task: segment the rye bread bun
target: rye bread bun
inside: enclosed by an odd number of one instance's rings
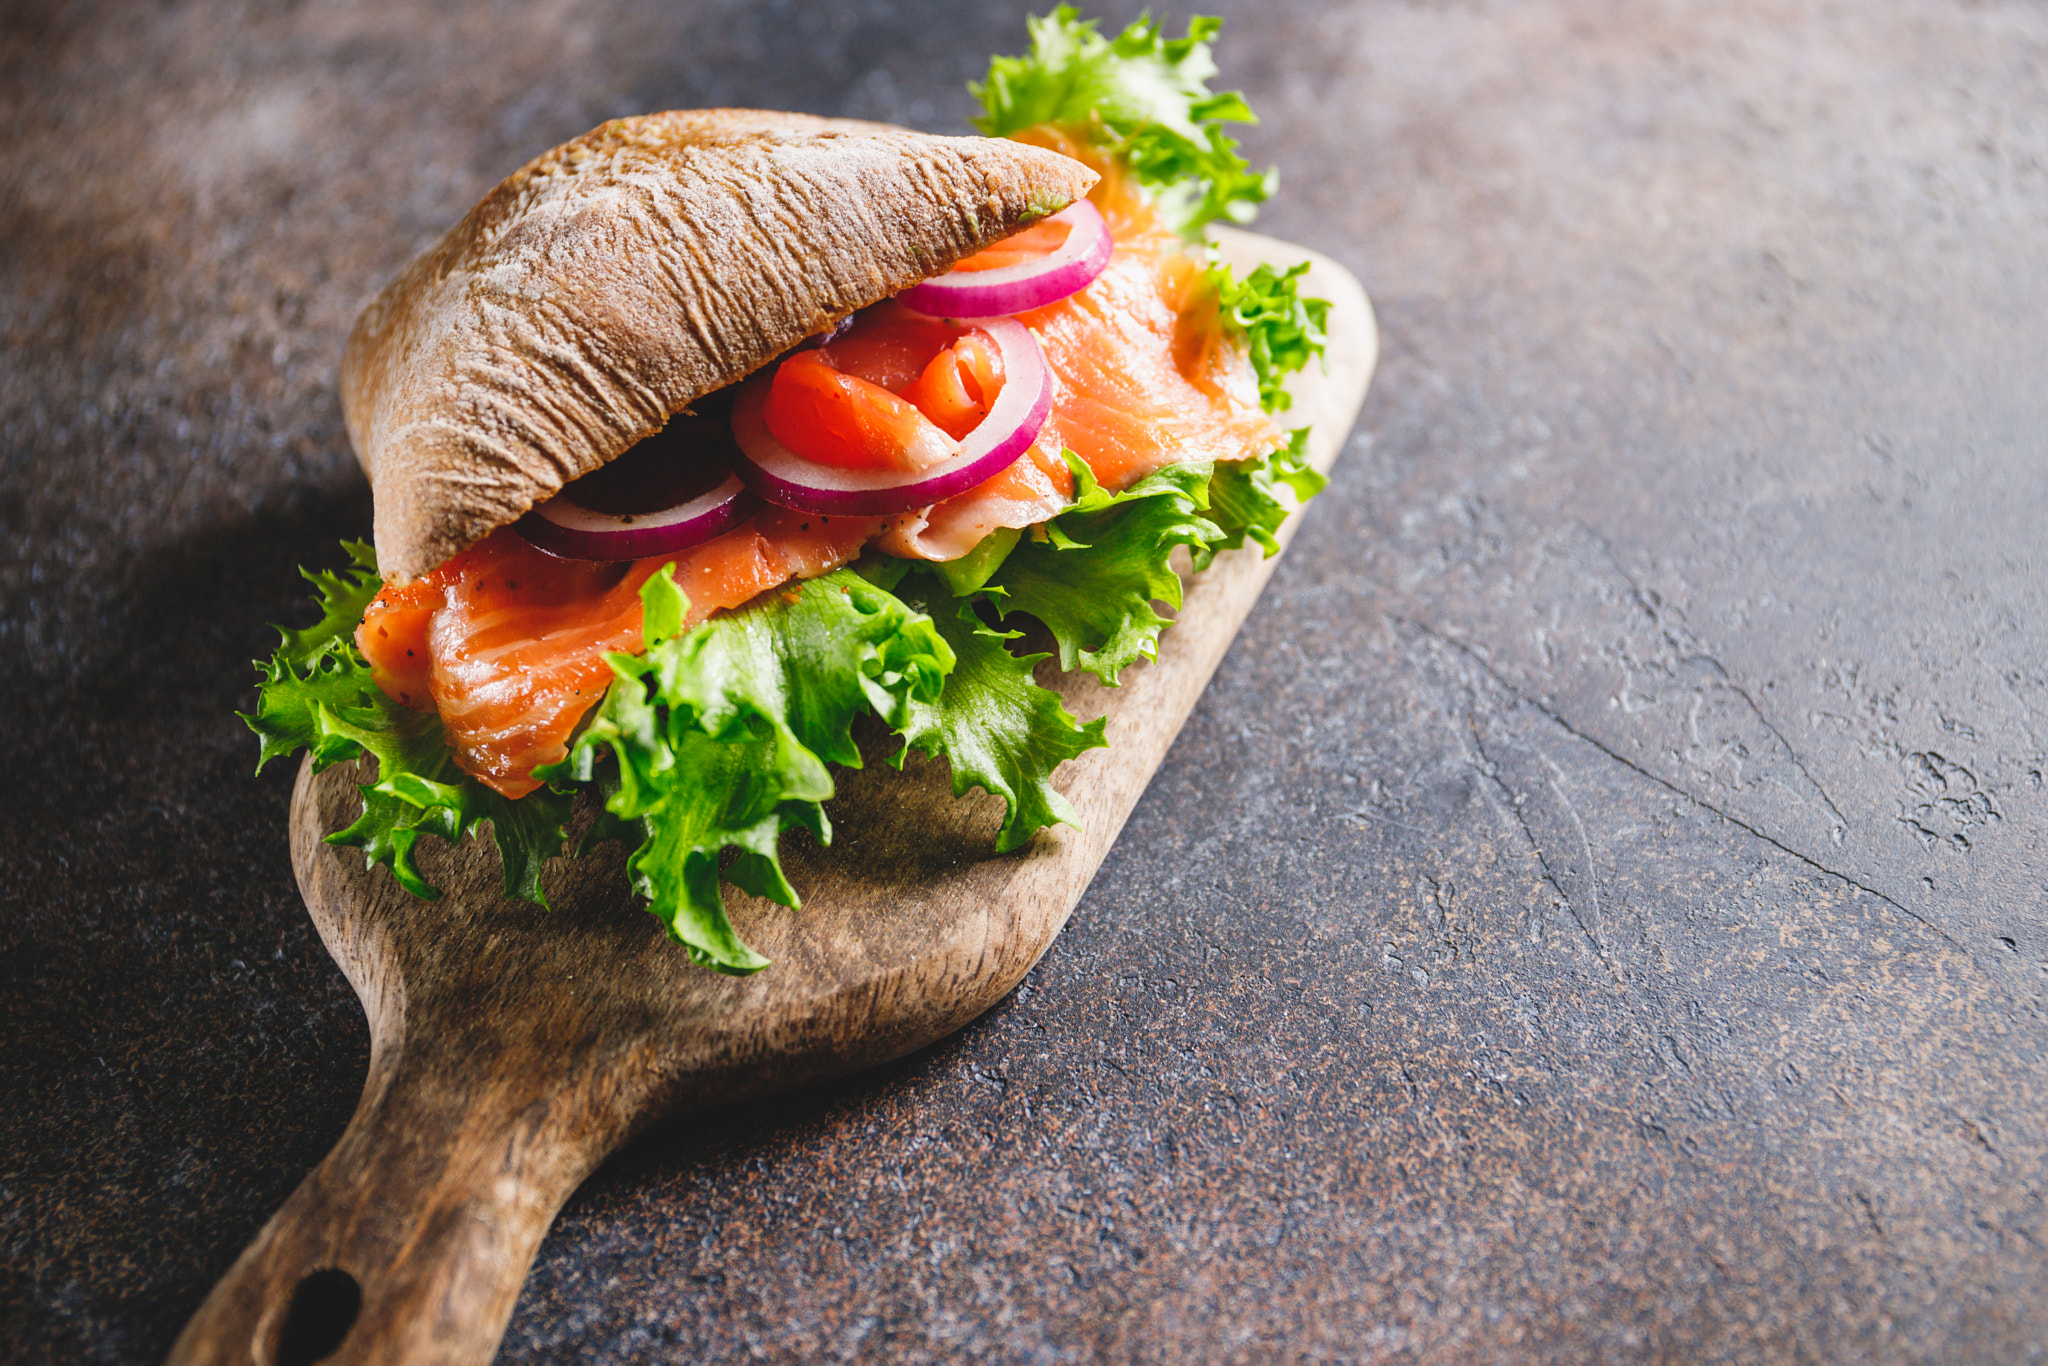
[[[373,485],[375,545],[384,577],[400,584],[426,572],[650,435],[696,398],[734,382],[840,317],[898,292],[1086,193],[1096,173],[1059,154],[1001,139],[934,137],[879,124],[749,110],[666,112],[613,121],[522,166],[386,288],[357,322],[344,351],[340,389],[350,440]]]

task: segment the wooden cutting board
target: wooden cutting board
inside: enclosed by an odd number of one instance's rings
[[[981,793],[954,800],[944,766],[912,758],[902,774],[878,763],[840,774],[829,850],[791,836],[783,861],[805,904],[797,913],[726,890],[737,929],[775,965],[748,979],[697,970],[627,892],[618,844],[549,872],[550,911],[500,897],[495,848],[472,839],[451,850],[429,840],[419,862],[445,896],[422,904],[359,854],[321,842],[358,812],[356,764],[299,773],[289,821],[294,870],[321,937],[361,998],[371,1029],[371,1057],[363,1095],[346,1131],[211,1293],[172,1349],[172,1363],[481,1363],[491,1358],[541,1238],[566,1197],[620,1144],[662,1116],[873,1066],[930,1044],[981,1014],[1016,986],[1063,926],[1265,584],[1274,564],[1252,547],[1224,554],[1194,582],[1155,663],[1133,667],[1114,691],[1083,675],[1054,679],[1070,710],[1084,720],[1107,715],[1110,746],[1065,765],[1055,780],[1082,817],[1082,829],[1054,828],[1014,855],[993,854],[1002,803]],[[1327,471],[1354,423],[1378,355],[1373,311],[1356,278],[1327,258],[1253,233],[1219,231],[1221,255],[1238,268],[1312,260],[1304,292],[1330,300],[1328,368],[1297,377],[1289,423],[1313,423],[1312,462]]]

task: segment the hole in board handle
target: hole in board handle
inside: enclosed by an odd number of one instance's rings
[[[334,1267],[311,1272],[298,1284],[286,1316],[275,1356],[276,1366],[310,1366],[326,1358],[339,1348],[357,1317],[361,1302],[360,1287],[350,1274]]]

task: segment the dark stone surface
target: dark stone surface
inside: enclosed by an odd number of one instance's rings
[[[2048,657],[2040,632],[2048,411],[2048,16],[2028,4],[1541,3],[1234,6],[1222,59],[1267,119],[1246,141],[1287,183],[1262,225],[1346,260],[1379,301],[1387,360],[1339,475],[1066,933],[1015,999],[953,1041],[881,1073],[654,1135],[590,1181],[547,1242],[505,1343],[506,1360],[2042,1360],[2045,1349]],[[13,1361],[149,1361],[346,1120],[366,1058],[360,1013],[301,912],[285,860],[285,770],[250,779],[244,664],[299,596],[292,570],[369,520],[333,394],[338,345],[355,309],[401,262],[523,158],[618,112],[736,102],[960,128],[984,54],[1021,45],[1016,9],[939,5],[77,5],[17,1],[0,12],[0,330],[0,726],[10,773],[0,788],[0,1341]]]

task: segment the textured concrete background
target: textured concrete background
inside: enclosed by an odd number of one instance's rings
[[[1345,260],[1379,301],[1387,360],[1339,474],[1067,932],[1012,1001],[950,1043],[880,1073],[645,1139],[571,1200],[511,1324],[505,1360],[2042,1360],[2048,1331],[2048,915],[2048,690],[2039,532],[2048,503],[2048,13],[2026,4],[1536,3],[1226,5],[1225,73],[1267,117],[1246,142],[1285,182],[1262,226]],[[1020,10],[936,4],[15,4],[0,12],[0,725],[8,773],[0,788],[0,1341],[14,1361],[149,1361],[345,1122],[366,1060],[361,1014],[301,912],[285,860],[286,767],[251,780],[245,666],[299,596],[292,570],[369,524],[333,392],[339,344],[354,311],[395,268],[526,156],[620,112],[737,102],[961,129],[985,54],[1021,46]]]

